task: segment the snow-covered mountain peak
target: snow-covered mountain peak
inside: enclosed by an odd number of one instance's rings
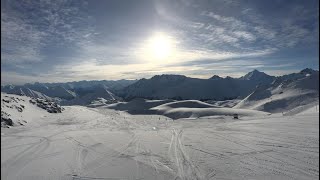
[[[302,70],[301,69],[300,73],[307,74],[312,74],[318,72],[319,72],[319,71],[311,69],[312,68],[306,68]]]
[[[254,70],[239,78],[239,79],[243,80],[247,80],[254,81],[258,82],[262,84],[269,84],[273,82],[276,78],[277,77],[271,76],[263,72],[257,71],[259,70],[254,69]]]
[[[270,76],[263,72],[257,71],[259,70],[254,69],[254,70],[248,73],[244,76],[243,75],[242,79],[247,80],[256,80],[268,77],[270,77]]]

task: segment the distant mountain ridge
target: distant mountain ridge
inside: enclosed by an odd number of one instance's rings
[[[273,82],[276,78],[275,76],[271,76],[257,70],[255,70],[239,78],[235,78],[229,77],[223,78],[215,75],[208,79],[202,79],[192,78],[181,75],[157,75],[149,79],[142,79],[118,92],[118,95],[125,98],[129,100],[137,97],[151,99],[175,99],[180,100],[185,99],[208,100],[218,100],[233,99],[239,97],[244,97],[254,90],[257,85],[262,84],[269,84]]]
[[[9,85],[5,86],[1,86],[1,91],[13,94],[24,94],[31,97],[38,97],[58,99],[64,104],[75,105],[73,104],[86,105],[95,102],[113,102],[121,100],[130,100],[135,98],[156,99],[165,99],[186,100],[190,99],[197,100],[223,100],[239,98],[243,99],[256,90],[256,86],[265,87],[269,87],[289,81],[295,81],[309,75],[320,72],[307,68],[299,72],[276,77],[257,70],[256,69],[239,78],[233,78],[228,76],[224,78],[214,74],[210,79],[203,79],[193,78],[182,75],[174,75],[170,74],[156,75],[149,79],[143,78],[139,80],[97,81],[84,81],[61,83],[41,83],[27,84],[20,86]]]
[[[105,101],[105,103],[114,103],[122,99],[120,98],[115,95],[108,90],[108,87],[105,86],[100,84],[93,87],[93,91],[84,95],[80,97],[77,97],[71,100],[67,101],[62,101],[61,104],[64,105],[88,105],[92,103],[92,102],[100,99],[104,99]]]
[[[30,97],[39,98],[58,101],[64,104],[75,105],[75,104],[82,105],[90,104],[93,101],[97,100],[98,98],[102,98],[106,101],[103,102],[113,102],[121,99],[112,93],[111,91],[115,91],[123,88],[137,81],[135,80],[125,80],[111,81],[104,80],[100,81],[84,81],[61,83],[39,83],[37,82],[33,84],[28,83],[24,85],[20,85],[16,86],[12,85],[1,86],[1,92],[4,92],[10,94],[25,95]]]

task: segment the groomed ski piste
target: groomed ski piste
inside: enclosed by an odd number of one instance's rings
[[[184,180],[215,179],[319,179],[319,102],[298,107],[293,110],[283,113],[268,113],[257,110],[222,107],[194,100],[184,101],[150,100],[136,100],[129,102],[96,107],[74,106],[63,106],[63,113],[51,113],[29,102],[30,97],[1,93],[1,110],[6,112],[6,116],[11,118],[14,124],[11,128],[1,127],[1,178],[5,180],[13,180],[17,179],[32,180],[40,179],[57,180],[121,179],[126,180],[140,179],[157,180],[179,179]],[[129,113],[136,109],[144,114]],[[232,118],[234,113],[239,114],[239,119]],[[22,106],[23,111],[17,111]]]

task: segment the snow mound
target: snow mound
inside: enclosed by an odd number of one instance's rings
[[[155,112],[149,109],[166,103],[175,102],[172,100],[148,100],[140,98],[135,98],[137,99],[134,99],[129,102],[121,102],[113,104],[107,106],[107,108],[113,109],[115,110],[126,111],[131,114],[151,114]]]
[[[62,107],[55,102],[51,101],[49,101],[45,99],[36,98],[36,99],[33,98],[29,100],[30,103],[35,104],[39,107],[46,110],[47,112],[52,113],[61,113],[63,109]]]

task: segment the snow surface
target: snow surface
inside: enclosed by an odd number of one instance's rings
[[[27,180],[48,179],[57,180],[110,179],[139,179],[158,180],[179,179],[183,180],[212,179],[319,179],[319,113],[306,109],[308,113],[291,116],[283,116],[279,114],[265,116],[258,113],[253,116],[244,116],[237,120],[229,116],[219,115],[194,119],[179,119],[175,120],[161,115],[132,115],[122,111],[118,111],[104,107],[91,108],[80,106],[64,106],[65,110],[61,113],[51,114],[31,104],[25,104],[26,116],[29,115],[29,122],[24,125],[11,128],[1,128],[1,179],[10,180],[22,179]],[[156,107],[164,107],[164,101],[150,101],[141,99],[136,102]],[[170,109],[188,108],[189,107],[180,107]],[[219,110],[228,108],[214,108]]]

